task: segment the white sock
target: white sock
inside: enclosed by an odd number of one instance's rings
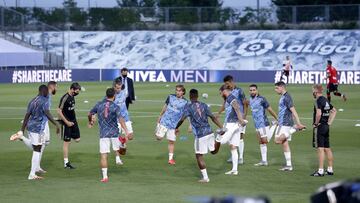
[[[31,140],[30,139],[24,136],[23,135],[21,139],[25,145],[31,150],[33,150],[33,145],[32,147]]]
[[[284,154],[286,161],[286,166],[292,166],[291,159],[291,152],[290,151],[288,152],[284,152]]]
[[[68,158],[64,158],[64,166],[66,166],[66,165],[69,161],[69,159]]]
[[[30,176],[34,176],[37,174],[35,174],[38,167],[39,167],[40,159],[40,152],[33,151],[32,159],[31,164],[31,169]]]
[[[169,153],[169,160],[172,160],[174,155],[173,153]]]
[[[267,145],[265,144],[260,144],[261,157],[263,162],[267,162]]]
[[[116,163],[121,162],[120,156],[116,156]]]
[[[323,168],[319,168],[318,171],[318,173],[323,174],[324,173],[324,169]]]
[[[238,169],[238,153],[237,149],[231,149],[232,161],[232,169],[233,171],[237,171]]]
[[[102,168],[101,171],[102,169],[102,174],[104,179],[107,178],[108,178],[107,173],[107,168]]]
[[[244,141],[242,138],[239,143],[239,148],[238,146],[239,152],[239,159],[243,159],[244,149]]]
[[[42,156],[45,148],[45,144],[43,144],[41,148],[40,155],[39,166],[37,170],[38,170],[42,169],[40,165],[41,165]]]
[[[332,167],[328,167],[327,170],[329,172],[333,172],[333,168]]]
[[[207,174],[207,170],[205,169],[201,169],[203,170],[200,170],[202,174],[204,180],[205,179],[209,179]]]

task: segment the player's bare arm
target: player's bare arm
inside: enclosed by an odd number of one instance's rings
[[[223,126],[218,119],[219,118],[214,117],[216,116],[212,116],[210,117],[213,122],[214,123],[220,128],[224,127]]]
[[[90,113],[88,113],[88,127],[91,128],[92,128],[95,122],[95,115]]]
[[[56,126],[56,134],[59,135],[60,135],[60,129],[59,125],[54,119],[49,110],[45,110],[45,114],[50,122]]]
[[[21,131],[24,132],[26,128],[28,121],[30,117],[30,113],[26,113],[22,124]]]
[[[186,118],[184,115],[180,120],[175,128],[178,132],[178,129],[182,124],[185,120]]]
[[[321,116],[322,112],[321,114],[321,109],[317,108],[316,110],[316,114],[315,118],[314,127],[317,127],[318,126],[320,122]]]
[[[338,111],[334,108],[330,110],[330,114],[328,122],[329,127],[331,125],[335,118],[337,113],[337,112]]]
[[[157,121],[157,123],[160,123],[160,121],[167,108],[167,104],[165,104],[162,109],[160,113],[159,117]]]
[[[225,100],[224,102],[218,111],[217,115],[215,116],[218,118],[219,118],[221,113],[224,112],[225,108]]]
[[[69,127],[71,127],[75,124],[74,123],[67,120],[62,112],[62,110],[63,109],[59,108],[57,109],[57,113],[60,118],[65,124],[66,125]]]
[[[278,119],[277,114],[275,113],[273,109],[269,106],[267,109],[267,110],[273,117],[277,122]]]
[[[302,124],[301,123],[299,117],[295,108],[296,107],[291,107],[290,110],[292,113],[296,123],[297,124],[299,129],[303,129],[307,127],[306,126]]]
[[[120,125],[122,129],[124,129],[126,137],[128,140],[132,140],[133,138],[132,134],[130,133],[129,132],[126,126],[126,125],[125,121],[123,117],[120,117],[119,120]]]
[[[238,102],[235,100],[234,99],[231,103],[231,105],[234,109],[236,113],[239,120],[240,125],[245,126],[246,124],[243,118],[243,116],[240,110],[240,106]]]
[[[249,106],[249,100],[244,99],[243,101],[244,111],[243,119],[246,119],[248,112],[249,107],[248,109]]]

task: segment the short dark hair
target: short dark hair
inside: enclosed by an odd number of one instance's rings
[[[189,93],[190,98],[198,98],[198,90],[196,89],[191,89]]]
[[[115,87],[115,85],[122,85],[122,79],[119,77],[117,78],[113,81],[113,87]]]
[[[80,84],[76,82],[75,82],[71,84],[70,89],[76,90],[80,90],[81,88]]]
[[[276,86],[286,87],[286,84],[282,81],[278,81],[280,82],[275,83],[275,87]]]
[[[47,90],[48,89],[46,85],[42,84],[43,85],[40,85],[38,89],[40,93],[41,92],[44,91],[46,89]]]
[[[181,88],[181,89],[184,93],[185,95],[186,91],[186,90],[184,86],[185,85],[179,84],[178,85],[177,84],[175,88]]]
[[[332,65],[332,61],[331,60],[327,60],[327,63],[330,65]]]
[[[225,85],[223,85],[218,89],[221,91],[227,90],[231,90],[230,87],[224,84]]]
[[[115,93],[115,89],[113,88],[108,88],[106,91],[106,96],[107,98],[111,98],[114,97]]]
[[[230,75],[226,75],[223,80],[225,82],[229,82],[233,81],[233,77]]]
[[[252,84],[248,87],[256,87],[254,88],[258,89],[258,86],[256,84]]]
[[[126,71],[127,71],[129,70],[125,67],[121,69],[121,72]]]
[[[50,81],[46,84],[48,85],[46,86],[55,85],[58,83],[56,81]]]

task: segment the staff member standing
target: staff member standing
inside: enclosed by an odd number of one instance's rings
[[[68,156],[69,152],[69,146],[71,142],[72,138],[76,142],[80,142],[80,132],[76,118],[75,109],[75,99],[74,97],[78,95],[80,92],[81,88],[80,84],[76,82],[71,84],[70,88],[67,93],[62,96],[57,112],[63,126],[63,138],[64,142],[63,145],[64,167],[66,169],[75,169],[75,167],[70,164]]]
[[[315,99],[313,119],[313,128],[314,126],[313,135],[313,147],[317,148],[318,159],[319,163],[319,169],[310,176],[320,177],[325,175],[323,174],[330,175],[334,175],[333,168],[333,156],[329,141],[329,127],[332,123],[336,115],[336,110],[330,103],[322,94],[323,89],[321,85],[313,85],[313,95]],[[324,171],[324,166],[325,154],[328,161],[328,165],[327,170]]]
[[[126,95],[126,101],[125,99],[126,107],[128,110],[129,108],[129,104],[132,104],[133,101],[135,101],[135,93],[134,89],[133,80],[132,79],[127,77],[128,71],[128,69],[126,68],[122,68],[121,71],[121,76],[120,76],[114,80],[121,80],[121,81],[123,85],[123,91],[125,91]]]

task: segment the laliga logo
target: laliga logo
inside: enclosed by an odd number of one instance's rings
[[[235,52],[243,56],[258,56],[263,54],[267,52],[273,48],[273,44],[271,40],[263,39],[257,39],[241,44],[237,50]]]
[[[323,43],[315,44],[310,43],[306,44],[299,44],[289,45],[285,43],[280,43],[278,47],[276,47],[275,52],[279,52],[286,53],[284,52],[293,53],[316,53],[320,55],[328,55],[334,53],[334,52],[340,54],[351,52],[352,46],[344,45],[327,45]],[[267,39],[255,39],[240,45],[236,52],[242,56],[258,56],[264,54],[273,48],[274,46],[272,41]]]

